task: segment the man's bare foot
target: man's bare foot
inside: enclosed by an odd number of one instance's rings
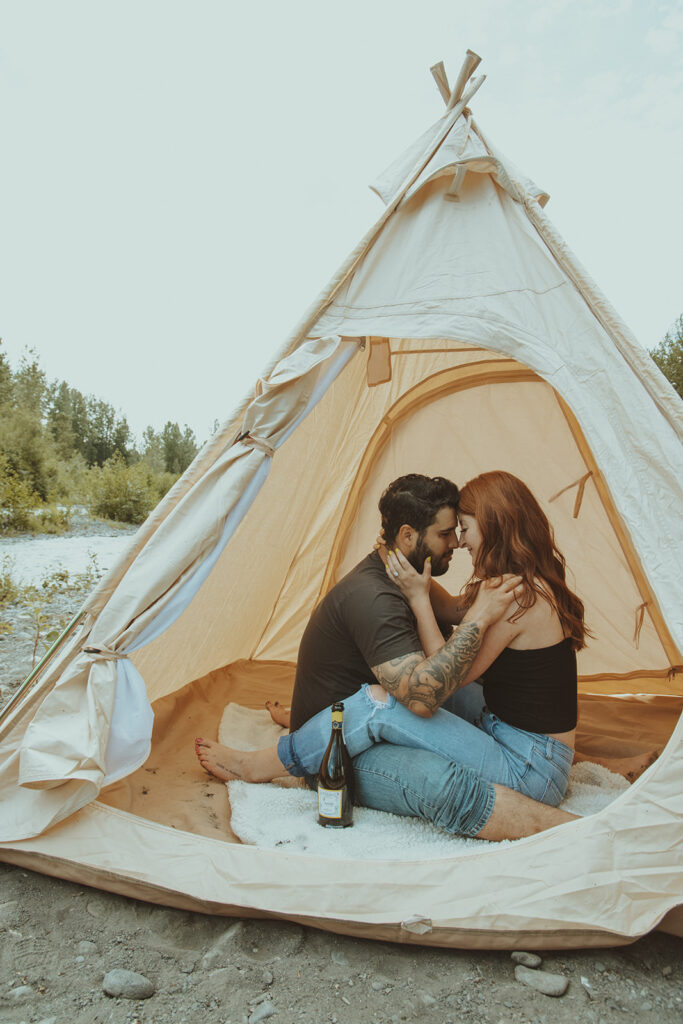
[[[195,742],[195,749],[199,762],[206,771],[223,781],[241,780],[254,783],[259,782],[268,782],[287,773],[277,755],[277,747],[267,748],[263,750],[250,752],[234,750],[213,741],[197,738]]]
[[[630,756],[620,757],[603,757],[595,755],[580,754],[575,752],[575,762],[588,761],[602,765],[610,771],[621,775],[631,783],[635,782],[658,758],[660,751],[656,749]]]
[[[285,708],[277,701],[271,701],[269,700],[265,702],[265,706],[274,722],[280,726],[290,729],[290,721],[291,709]]]

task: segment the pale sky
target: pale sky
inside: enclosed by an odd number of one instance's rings
[[[480,53],[487,80],[472,102],[475,118],[492,141],[552,196],[545,211],[644,346],[651,348],[683,309],[683,1],[631,0],[393,0],[266,0],[238,5],[225,0],[0,0],[0,335],[13,366],[26,345],[36,347],[46,372],[121,408],[138,436],[149,422],[159,429],[169,419],[190,424],[202,441],[252,387],[262,368],[383,207],[366,186],[444,110],[428,68],[442,58],[453,82],[467,47]]]

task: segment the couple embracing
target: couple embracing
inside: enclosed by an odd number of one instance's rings
[[[504,471],[477,476],[460,491],[447,479],[411,474],[393,481],[379,500],[383,543],[337,583],[314,610],[300,645],[289,727],[276,746],[247,754],[198,738],[196,751],[203,768],[220,778],[264,782],[288,773],[313,783],[329,738],[330,704],[344,700],[344,738],[354,765],[356,801],[364,806],[427,819],[450,833],[493,840],[530,835],[574,818],[557,807],[566,792],[574,751],[577,711],[576,651],[585,645],[583,602],[566,586],[564,558],[555,546],[551,525],[524,482]],[[455,547],[468,548],[474,571],[461,596],[452,596],[435,579],[447,570]]]

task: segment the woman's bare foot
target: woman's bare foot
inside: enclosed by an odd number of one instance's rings
[[[241,780],[249,782],[268,782],[275,778],[288,774],[277,756],[277,746],[254,752],[234,750],[213,741],[197,738],[195,742],[195,751],[200,763],[205,770],[222,781]]]
[[[271,701],[269,700],[265,702],[265,706],[272,718],[273,722],[287,729],[290,729],[290,721],[291,709],[285,708],[277,701]]]
[[[576,751],[574,761],[589,761],[600,764],[609,770],[623,776],[631,783],[635,782],[658,758],[660,751],[656,749],[631,756],[619,757],[603,757],[595,755],[580,754]]]

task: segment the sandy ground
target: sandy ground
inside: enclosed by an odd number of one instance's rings
[[[537,992],[515,977],[515,965],[509,952],[454,951],[388,944],[337,936],[284,922],[217,918],[145,904],[0,863],[0,1024],[106,1024],[194,1024],[197,1020],[222,1024],[252,1024],[272,1018],[275,1024],[431,1021],[439,1024],[587,1022],[610,1024],[638,1019],[680,1024],[683,1019],[683,940],[654,932],[631,945],[612,949],[543,952],[542,970],[568,978],[567,992],[557,999]],[[25,624],[26,608],[11,606],[0,610],[0,619],[15,626],[0,637],[0,675],[3,704],[14,693],[31,667],[33,640]],[[107,975],[118,968],[136,972],[147,978],[150,998],[108,996],[102,987]],[[84,595],[58,594],[45,607],[46,614],[60,620],[77,612]],[[92,525],[80,523],[72,536],[92,536]],[[15,543],[17,562],[23,544]]]

